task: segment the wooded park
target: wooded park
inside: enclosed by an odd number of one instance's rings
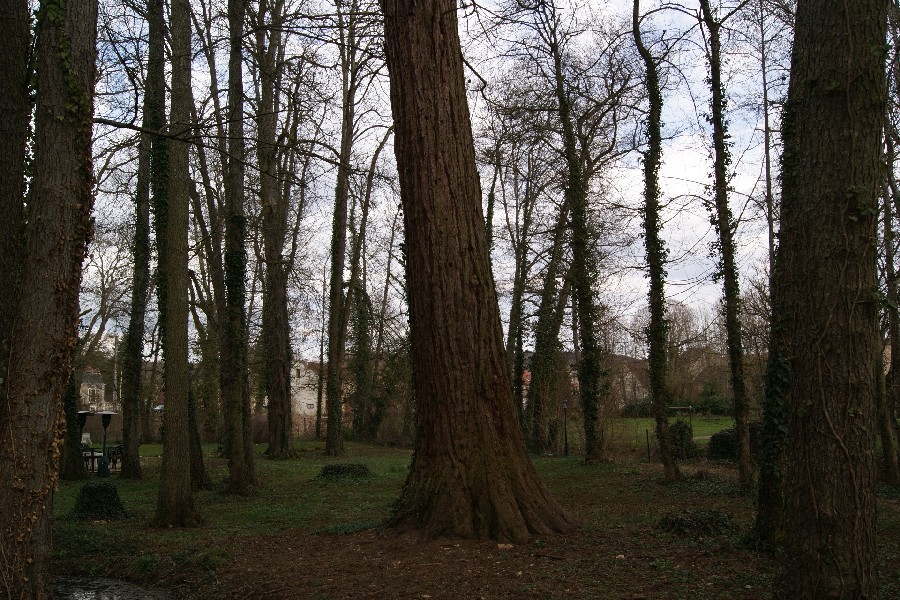
[[[613,1],[503,0],[482,5],[448,0],[9,0],[0,25],[0,596],[16,600],[112,593],[125,598],[689,598],[868,599],[900,596],[900,307],[894,258],[900,206],[895,145],[900,136],[900,4],[895,0],[617,0]]]

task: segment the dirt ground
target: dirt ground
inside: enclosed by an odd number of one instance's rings
[[[258,557],[271,556],[269,560],[255,558],[233,565],[218,574],[222,588],[229,590],[229,598],[290,598],[329,599],[400,598],[409,599],[582,598],[612,599],[689,598],[764,598],[772,565],[749,552],[730,549],[690,550],[682,544],[656,543],[650,552],[640,532],[624,531],[594,535],[581,531],[571,535],[540,539],[523,546],[467,541],[422,543],[384,531],[369,531],[324,541],[313,536],[292,535],[248,541],[234,540],[244,552]],[[287,548],[311,551],[299,562],[280,550]],[[727,593],[721,584],[728,579]]]
[[[603,482],[593,490],[551,479],[549,483],[582,526],[571,534],[536,538],[524,546],[466,540],[418,541],[415,537],[379,527],[346,535],[325,535],[291,530],[267,537],[238,537],[227,539],[225,552],[236,559],[219,569],[214,576],[178,582],[176,592],[190,598],[275,599],[554,599],[750,599],[770,597],[778,559],[746,548],[742,540],[752,520],[752,499],[738,493],[730,470],[703,471],[674,486],[661,485],[653,466],[636,469],[610,469],[600,476]],[[669,534],[658,527],[659,515],[686,509],[716,509],[732,517],[737,528],[731,533],[710,536]],[[883,559],[883,588],[887,593],[900,579],[900,563],[896,556],[898,533],[892,528],[882,545],[888,558]],[[881,511],[900,517],[900,502],[882,499]]]
[[[366,485],[293,483],[282,492],[291,498],[312,487],[343,507],[331,521],[317,517],[311,526],[284,526],[282,516],[264,533],[244,524],[228,533],[215,533],[214,526],[165,534],[139,526],[113,548],[107,543],[89,555],[71,550],[88,542],[92,532],[57,549],[58,575],[125,578],[142,585],[161,586],[173,599],[200,600],[487,599],[699,600],[719,598],[740,599],[770,598],[781,558],[752,550],[744,541],[754,516],[753,496],[740,493],[733,468],[708,464],[687,465],[682,483],[664,485],[658,465],[620,463],[585,466],[573,460],[542,459],[538,466],[545,482],[581,527],[568,534],[536,537],[522,546],[470,540],[423,541],[372,524],[388,515],[382,511],[360,513],[367,521],[347,522],[347,505],[365,503]],[[878,558],[882,599],[900,598],[900,491],[880,488],[878,498],[879,523]],[[663,517],[684,512],[718,514],[726,526],[723,531],[673,533],[659,526]],[[161,559],[141,575],[142,555],[151,549]],[[177,545],[191,549],[184,556],[206,556],[208,560],[178,560]],[[265,466],[292,469],[297,466],[287,463]],[[403,473],[398,472],[390,485],[400,484]]]

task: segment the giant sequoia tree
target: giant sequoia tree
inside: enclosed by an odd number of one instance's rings
[[[787,530],[785,570],[781,578],[780,598],[877,598],[875,543],[874,452],[877,329],[876,233],[881,162],[881,137],[886,99],[884,65],[887,0],[860,0],[837,3],[826,0],[800,0],[797,4],[795,36],[791,75],[783,126],[784,148],[780,247],[774,280],[779,291],[788,377],[787,399],[790,407],[785,489]]]
[[[569,529],[573,523],[543,485],[526,454],[513,400],[507,361],[504,354],[498,304],[488,256],[470,120],[466,100],[455,0],[384,0],[386,57],[391,79],[390,94],[396,134],[395,148],[404,210],[411,335],[418,423],[414,458],[393,519],[400,529],[416,529],[425,537],[453,536],[522,541],[532,535]]]
[[[0,404],[0,596],[14,600],[50,598],[50,518],[61,440],[60,396],[70,373],[70,361],[76,342],[76,324],[81,266],[91,229],[92,187],[91,141],[97,5],[93,0],[72,0],[68,2],[42,2],[39,18],[34,169],[26,222],[23,207],[24,146],[29,114],[26,103],[29,20],[25,1],[4,7],[0,68],[3,90],[3,117],[4,137],[0,150],[0,188],[4,215],[13,219],[0,225],[4,254],[0,266],[0,304],[5,312],[0,337],[3,349],[3,383]],[[8,234],[16,237],[18,253],[7,257]]]

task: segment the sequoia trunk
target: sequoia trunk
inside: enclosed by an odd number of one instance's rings
[[[392,521],[398,528],[418,530],[424,538],[450,536],[523,542],[531,535],[571,529],[572,521],[544,487],[527,456],[514,405],[508,367],[503,348],[499,311],[488,255],[470,119],[468,114],[454,0],[382,0],[385,17],[385,49],[391,81],[391,101],[396,133],[395,146],[404,211],[412,348],[418,424],[414,458]]]

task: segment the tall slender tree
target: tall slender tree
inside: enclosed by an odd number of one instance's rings
[[[243,120],[244,104],[242,43],[247,0],[228,0],[229,41],[228,136],[228,159],[225,185],[226,195],[225,251],[224,260],[226,294],[226,313],[223,317],[224,322],[220,364],[221,374],[220,378],[226,440],[226,450],[229,462],[229,485],[232,491],[239,494],[247,494],[255,483],[252,445],[246,448],[245,429],[250,425],[244,422],[249,413],[248,358],[246,311],[246,218],[244,212],[244,173],[245,149]]]
[[[528,458],[513,401],[508,365],[505,359],[497,300],[488,255],[470,119],[467,107],[455,0],[383,0],[386,57],[391,79],[390,94],[395,126],[395,152],[399,168],[406,241],[406,262],[418,427],[413,461],[392,521],[398,528],[418,530],[423,537],[453,536],[525,541],[530,535],[569,530],[573,523],[543,485]]]
[[[268,407],[269,442],[266,452],[270,458],[288,457],[293,453],[292,410],[290,392],[291,357],[287,292],[288,262],[284,255],[288,212],[287,199],[280,194],[277,169],[278,137],[278,120],[281,109],[281,89],[284,77],[284,47],[283,36],[284,3],[276,0],[264,0],[259,3],[256,18],[256,59],[259,72],[259,105],[257,111],[257,152],[260,174],[260,195],[264,249],[265,271],[263,318],[263,337],[266,349],[266,376]]]
[[[842,4],[823,0],[798,0],[789,90],[783,120],[784,143],[780,245],[776,268],[776,287],[783,287],[781,305],[788,372],[789,440],[786,463],[785,559],[777,597],[794,599],[878,597],[875,546],[874,452],[877,327],[876,235],[886,93],[884,63],[888,0],[859,0]]]
[[[160,265],[160,279],[165,281],[164,306],[160,312],[165,333],[163,340],[165,395],[163,457],[155,520],[158,526],[193,526],[199,524],[200,516],[194,505],[190,467],[189,399],[190,387],[188,357],[188,247],[189,143],[184,139],[189,133],[191,125],[191,43],[190,6],[188,0],[173,0],[170,21],[172,57],[171,107],[169,132],[176,137],[169,142],[168,172],[169,176],[168,201],[165,211],[165,243],[159,254],[165,257],[164,265]]]
[[[343,451],[342,421],[343,417],[342,375],[350,310],[355,285],[344,285],[347,244],[348,212],[350,196],[351,161],[355,144],[360,135],[359,106],[377,68],[374,64],[377,55],[370,47],[374,38],[372,31],[377,23],[360,0],[335,0],[337,42],[341,75],[341,121],[339,146],[337,150],[337,166],[332,231],[328,340],[328,358],[326,380],[327,426],[326,435],[326,455],[340,455]],[[379,145],[376,156],[383,146],[383,142]]]
[[[643,41],[641,31],[640,0],[633,0],[632,24],[633,38],[645,68],[645,82],[649,104],[646,131],[648,148],[643,154],[644,166],[644,194],[643,219],[649,283],[648,299],[649,305],[649,323],[646,329],[651,393],[661,460],[666,481],[673,481],[680,478],[667,412],[671,396],[667,373],[667,348],[668,326],[666,319],[665,286],[665,265],[667,253],[659,232],[661,228],[659,174],[662,155],[661,120],[663,101],[657,60]]]
[[[123,451],[121,478],[141,479],[142,475],[139,457],[141,399],[145,318],[150,279],[150,243],[149,239],[151,179],[166,176],[152,169],[152,146],[162,144],[160,138],[144,131],[139,140],[138,175],[135,202],[134,264],[131,305],[128,330],[124,341],[122,394],[123,412]],[[164,27],[163,4],[160,0],[147,0],[148,37],[148,60],[143,109],[143,125],[151,131],[161,131],[165,124],[164,41]]]
[[[0,289],[0,306],[12,311],[0,325],[9,329],[0,333],[5,341],[3,385],[0,400],[0,514],[0,594],[5,598],[42,600],[50,597],[50,521],[62,439],[61,394],[71,372],[70,361],[76,344],[78,295],[82,264],[91,230],[93,164],[91,146],[97,5],[93,0],[75,0],[67,2],[43,2],[38,15],[36,113],[33,180],[28,201],[28,221],[22,223],[23,187],[19,181],[25,172],[24,147],[29,111],[22,110],[21,94],[28,79],[26,64],[29,22],[25,3],[12,3],[2,21],[3,46],[13,56],[3,55],[0,64],[10,96],[2,95],[14,111],[1,117],[12,138],[0,144],[0,182],[4,215],[14,220],[1,225],[4,234],[25,235],[14,257],[4,255],[0,264],[0,281],[9,286]]]
[[[883,399],[883,406],[879,407],[879,423],[881,430],[882,448],[885,465],[885,478],[889,483],[900,484],[900,448],[898,444],[898,427],[894,416],[900,394],[900,352],[895,352],[894,348],[900,348],[900,309],[897,304],[900,293],[897,283],[894,219],[900,206],[900,190],[892,166],[896,160],[896,151],[891,127],[886,127],[885,136],[886,159],[889,166],[887,170],[887,178],[883,208],[884,264],[887,302],[885,307],[887,334],[891,349],[889,366],[890,380]]]
[[[713,10],[709,0],[700,0],[701,18],[708,34],[708,57],[710,73],[711,103],[710,120],[713,130],[714,170],[713,199],[710,204],[711,220],[716,229],[718,237],[717,244],[720,256],[718,271],[723,287],[723,304],[738,452],[738,465],[740,485],[745,489],[750,489],[753,477],[750,456],[749,427],[749,403],[744,375],[744,354],[740,318],[740,291],[735,252],[734,231],[736,226],[728,202],[728,167],[730,163],[730,153],[727,141],[726,101],[722,72],[721,28],[723,23],[736,9],[720,18]]]

